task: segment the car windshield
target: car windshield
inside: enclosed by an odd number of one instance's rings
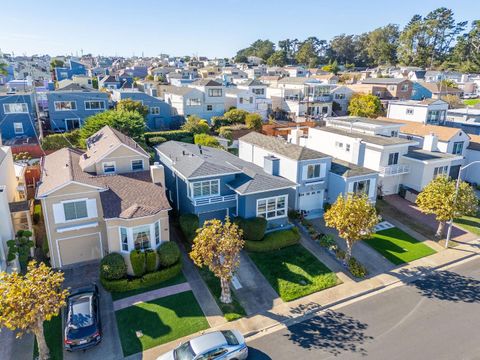
[[[226,340],[228,345],[239,345],[239,342],[237,338],[233,333],[232,331],[228,330],[224,331],[221,331],[224,336]]]
[[[80,295],[71,299],[71,308],[70,325],[73,329],[77,329],[93,325],[92,297],[94,296],[91,294],[86,294],[84,295]]]
[[[194,359],[195,355],[195,354],[191,347],[189,342],[186,342],[178,347],[178,348],[174,350],[174,359],[177,360],[190,360]]]

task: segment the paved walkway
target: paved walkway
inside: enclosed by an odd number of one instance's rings
[[[0,332],[0,358],[3,360],[32,359],[33,354],[34,334],[25,334],[22,338],[18,339],[16,338],[15,333],[3,327]]]
[[[235,289],[235,294],[238,300],[245,310],[248,316],[263,311],[268,310],[283,302],[270,284],[264,277],[256,267],[248,255],[244,251],[240,255],[240,265],[236,272],[236,275],[242,287],[238,289]]]
[[[192,291],[204,314],[210,326],[213,327],[223,324],[227,322],[224,317],[222,312],[216,302],[205,283],[198,273],[193,263],[186,253],[184,245],[180,240],[179,229],[175,226],[170,226],[171,232],[171,240],[175,240],[182,250],[183,264],[183,272],[190,286]]]
[[[191,290],[191,288],[188,282],[178,284],[154,290],[146,292],[140,294],[125,298],[114,301],[113,304],[114,311],[120,310],[129,307],[138,303],[151,301],[156,299],[165,297],[179,293]]]
[[[318,312],[336,307],[361,298],[372,295],[376,292],[412,281],[432,271],[442,268],[444,269],[463,261],[467,261],[478,257],[480,253],[479,240],[476,240],[469,244],[466,243],[417,260],[403,266],[359,282],[349,281],[331,288],[315,293],[288,303],[282,303],[267,311],[218,326],[208,331],[237,328],[247,337],[258,336],[264,333],[282,328],[312,317]],[[179,343],[199,335],[193,334],[187,337],[147,350],[143,353],[127,358],[131,360],[138,359],[146,360],[155,359],[162,354],[174,348]]]

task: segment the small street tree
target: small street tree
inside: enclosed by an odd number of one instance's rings
[[[435,236],[438,238],[443,238],[446,222],[452,219],[466,215],[475,214],[477,210],[477,199],[473,188],[465,182],[460,181],[457,195],[455,200],[456,181],[445,176],[440,176],[430,182],[417,197],[416,203],[422,212],[426,214],[434,214],[439,224]]]
[[[356,94],[351,97],[350,103],[348,107],[348,111],[349,115],[354,116],[358,116],[365,117],[374,118],[382,114],[382,106],[380,100],[377,96],[369,94]]]
[[[347,246],[346,263],[348,263],[352,255],[352,250],[353,244],[357,241],[370,238],[379,219],[375,208],[370,202],[366,194],[357,195],[353,194],[349,194],[345,197],[340,195],[332,206],[324,214],[325,223],[329,227],[335,228],[338,232],[340,237],[344,239]]]
[[[149,108],[140,101],[137,101],[127,98],[119,101],[116,106],[116,109],[120,111],[135,111],[142,115],[145,119],[146,118],[149,112]]]
[[[198,230],[197,235],[193,241],[192,250],[189,255],[196,265],[200,267],[207,266],[212,273],[220,279],[222,292],[219,300],[223,303],[232,303],[230,287],[230,282],[235,270],[239,265],[239,254],[244,245],[243,233],[237,224],[233,223],[227,218],[224,223],[217,219],[209,220],[205,222],[202,228]]]
[[[183,130],[196,134],[208,133],[210,128],[208,124],[207,120],[203,119],[196,115],[190,115],[182,126],[182,130]]]
[[[34,260],[28,264],[27,273],[24,275],[17,273],[8,274],[4,272],[0,273],[0,327],[5,327],[13,331],[17,330],[17,337],[21,337],[26,333],[33,333],[36,337],[39,350],[39,359],[44,360],[49,359],[49,350],[45,338],[43,328],[43,322],[59,314],[60,309],[65,305],[65,300],[68,295],[68,290],[62,288],[64,277],[63,273],[54,271],[43,263],[37,264]]]

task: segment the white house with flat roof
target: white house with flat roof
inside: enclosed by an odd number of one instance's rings
[[[445,122],[448,108],[448,103],[442,100],[434,99],[427,99],[419,101],[412,100],[400,101],[390,101],[388,105],[387,116],[389,118],[394,119],[411,121],[426,124],[439,124]]]

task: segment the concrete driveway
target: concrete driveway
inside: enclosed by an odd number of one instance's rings
[[[123,359],[123,354],[119,337],[117,327],[111,296],[108,292],[104,290],[99,281],[99,267],[97,262],[83,265],[80,265],[64,270],[65,276],[65,285],[73,289],[87,285],[93,282],[97,284],[100,292],[100,306],[103,334],[103,339],[101,343],[95,347],[84,352],[68,352],[64,351],[64,360],[89,359],[114,360],[119,359]]]

